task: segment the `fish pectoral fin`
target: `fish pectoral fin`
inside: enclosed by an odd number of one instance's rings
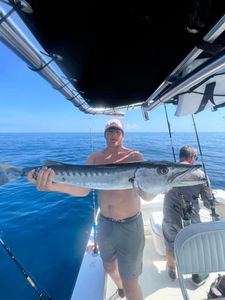
[[[44,161],[43,162],[43,166],[54,166],[55,165],[56,166],[63,165],[65,164],[57,161],[50,160],[46,160]]]

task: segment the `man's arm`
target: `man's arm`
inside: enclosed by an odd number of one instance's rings
[[[88,195],[91,190],[90,189],[63,183],[54,183],[54,172],[51,168],[43,167],[38,174],[37,179],[34,179],[33,177],[35,170],[30,171],[28,175],[28,180],[34,184],[36,185],[37,189],[41,191],[54,192],[59,192],[68,194],[73,196],[82,197]],[[92,155],[91,154],[87,160],[87,164],[93,164],[94,162],[94,156]]]
[[[202,188],[200,193],[201,197],[202,200],[205,207],[209,209],[210,207],[211,209],[211,206],[215,204],[215,199],[212,193],[211,184],[210,186],[206,185],[202,185]]]

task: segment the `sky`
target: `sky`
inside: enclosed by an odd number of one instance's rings
[[[0,37],[0,133],[7,132],[102,132],[105,122],[112,118],[108,116],[94,116],[80,112],[77,108],[60,93],[55,90],[50,84],[37,73],[29,69],[25,62],[15,55],[16,54],[3,43]],[[151,111],[149,115],[149,121],[144,121],[141,109],[137,109],[127,112],[125,116],[121,119],[127,132],[164,132],[168,131],[165,114],[163,105]],[[225,109],[223,108],[213,113],[209,108],[195,116],[196,125],[199,132],[225,132]],[[177,117],[173,116],[177,107],[168,104],[167,108],[172,131],[175,132],[194,132],[191,116]],[[29,37],[34,45],[40,50],[43,50],[38,43],[31,35],[24,25],[14,13],[13,18],[25,32]],[[9,9],[5,5],[0,3],[0,7],[4,6],[5,11]]]

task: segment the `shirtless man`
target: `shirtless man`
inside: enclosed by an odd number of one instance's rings
[[[135,189],[121,190],[106,191],[100,190],[98,196],[100,212],[98,221],[97,238],[101,256],[103,260],[105,270],[111,277],[118,288],[116,292],[110,299],[116,299],[126,297],[127,300],[143,300],[142,292],[138,282],[138,278],[142,272],[142,260],[144,244],[145,243],[143,222],[140,210],[140,196],[145,200],[151,200],[154,196]],[[106,123],[104,135],[106,140],[107,146],[103,151],[91,154],[87,160],[87,164],[100,164],[125,163],[135,161],[142,161],[143,157],[141,153],[124,147],[122,143],[124,137],[124,133],[122,125],[120,121],[116,119],[112,119]],[[90,189],[75,186],[66,184],[59,184],[53,183],[54,173],[51,169],[43,168],[39,173],[37,180],[33,179],[34,170],[29,173],[28,178],[32,183],[36,184],[38,190],[47,191],[63,192],[75,196],[86,196],[90,191]]]

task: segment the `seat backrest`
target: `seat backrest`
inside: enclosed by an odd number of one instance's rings
[[[207,222],[195,224],[192,224],[182,229],[178,234],[175,240],[175,245],[174,250],[176,259],[177,267],[180,273],[184,274],[203,273],[207,273],[214,272],[225,271],[225,221],[219,221],[215,222]]]

